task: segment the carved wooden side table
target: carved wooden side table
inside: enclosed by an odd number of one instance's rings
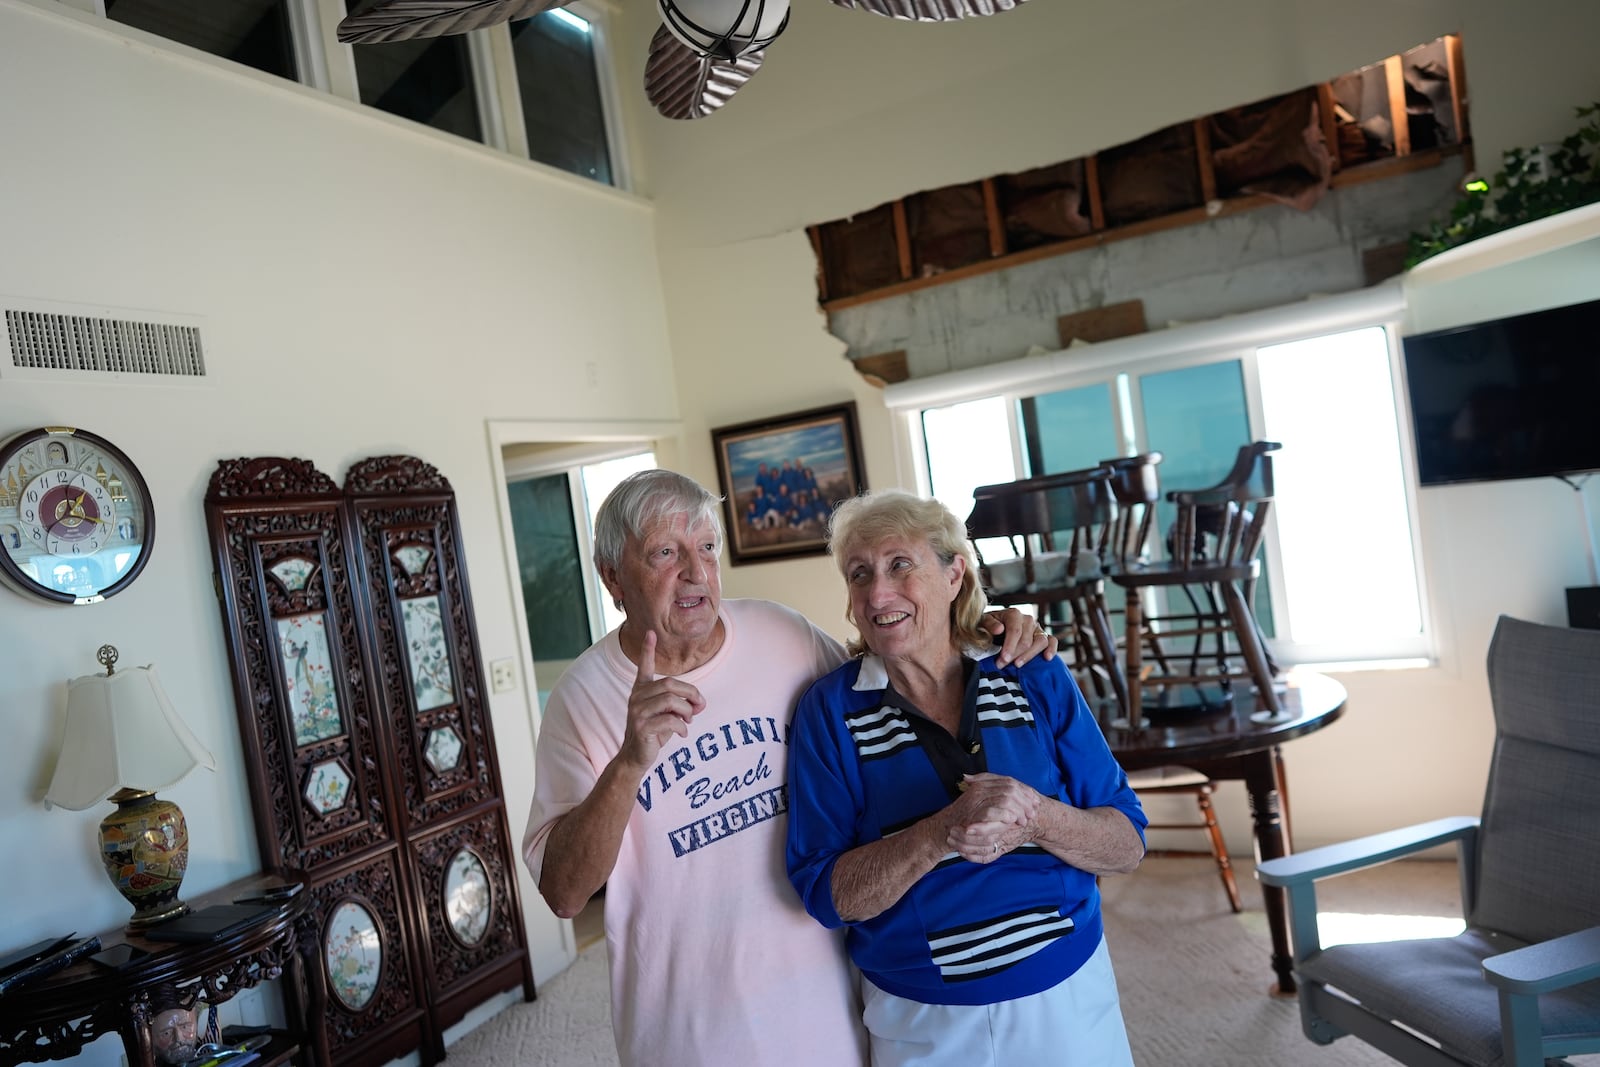
[[[326,1067],[330,1058],[320,1022],[326,1006],[322,970],[316,952],[320,940],[303,891],[234,933],[201,943],[169,943],[122,930],[100,934],[103,948],[126,942],[150,953],[120,970],[109,970],[87,959],[0,998],[0,1067],[72,1057],[106,1033],[118,1033],[132,1067],[156,1067],[150,1028],[155,1013],[175,1005],[191,1009],[199,1000],[216,1005],[259,983],[285,977],[284,999],[287,1029],[276,1033],[257,1065],[268,1067],[293,1061],[312,1067]],[[267,875],[247,878],[190,901],[194,908],[228,902],[286,880]]]

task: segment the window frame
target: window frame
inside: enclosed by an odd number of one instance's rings
[[[1027,476],[1019,402],[1028,397],[1105,382],[1112,383],[1113,400],[1132,420],[1114,419],[1124,455],[1144,451],[1145,431],[1137,379],[1141,375],[1232,360],[1239,360],[1245,392],[1245,409],[1252,439],[1260,439],[1265,421],[1257,357],[1257,348],[1377,326],[1385,329],[1407,520],[1420,610],[1421,632],[1390,653],[1376,654],[1370,648],[1350,653],[1345,644],[1295,645],[1291,629],[1271,643],[1285,662],[1325,666],[1335,662],[1343,669],[1424,665],[1437,661],[1437,634],[1422,548],[1414,444],[1407,407],[1400,343],[1405,317],[1404,291],[1397,280],[1359,291],[1193,325],[1175,327],[1083,347],[889,385],[883,391],[890,418],[898,483],[931,492],[922,411],[994,396],[1005,397],[1011,426],[1010,445],[1015,476]],[[1292,614],[1283,581],[1283,562],[1276,517],[1269,516],[1265,538],[1265,584],[1279,628],[1291,626]]]
[[[319,9],[319,0],[288,0],[289,19],[294,53],[299,73],[299,84],[324,92],[332,92],[328,59],[325,48],[319,46],[322,39],[322,13]]]

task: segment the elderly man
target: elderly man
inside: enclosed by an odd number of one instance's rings
[[[630,476],[611,493],[597,515],[595,555],[598,570],[626,621],[576,660],[550,694],[536,754],[536,782],[523,854],[543,896],[559,916],[573,917],[604,884],[615,1037],[623,1066],[691,1062],[702,1067],[864,1063],[866,1051],[858,998],[839,934],[811,922],[785,878],[784,853],[788,727],[795,701],[813,680],[844,661],[844,648],[791,609],[764,600],[721,600],[719,500],[689,478],[657,469]],[[1054,646],[1023,615],[1006,614],[1008,646],[1052,653]]]

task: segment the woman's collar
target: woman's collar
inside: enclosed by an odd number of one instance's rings
[[[856,691],[878,691],[888,688],[890,683],[886,665],[881,657],[872,653],[868,653],[861,657],[857,680],[851,688]],[[969,660],[979,661],[993,654],[993,648],[987,648],[977,645],[967,645],[962,650],[962,655]]]

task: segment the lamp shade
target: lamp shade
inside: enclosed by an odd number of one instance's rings
[[[177,715],[152,665],[112,673],[84,676],[69,682],[65,729],[61,752],[45,798],[47,804],[83,811],[124,788],[152,792],[178,782],[198,765],[215,770],[214,758]]]

